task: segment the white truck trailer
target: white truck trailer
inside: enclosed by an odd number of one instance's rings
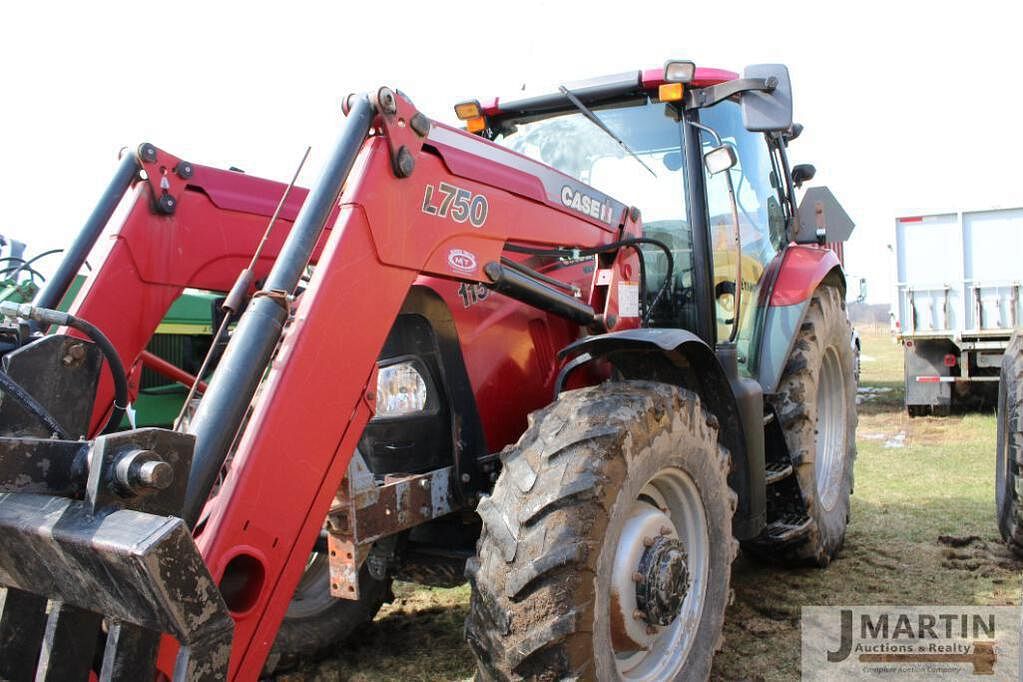
[[[1013,208],[908,216],[896,218],[895,255],[897,276],[893,310],[896,335],[904,347],[906,407],[910,415],[947,414],[952,404],[995,394],[1001,360],[1013,329],[1023,324],[1023,208]]]

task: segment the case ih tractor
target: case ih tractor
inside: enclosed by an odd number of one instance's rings
[[[706,678],[720,641],[732,562],[741,544],[752,554],[784,562],[825,566],[841,547],[848,518],[856,419],[844,276],[829,243],[844,240],[852,225],[826,188],[809,189],[798,204],[793,190],[813,169],[789,166],[786,147],[801,129],[792,123],[789,75],[781,65],[749,66],[743,76],[673,60],[664,68],[605,77],[532,99],[465,102],[455,107],[465,131],[430,120],[401,93],[387,88],[345,100],[346,123],[312,191],[189,163],[147,143],[122,158],[115,176],[58,270],[31,304],[4,303],[0,465],[0,582],[6,589],[0,621],[0,677],[15,680],[255,679],[322,652],[374,616],[396,580],[473,586],[466,633],[483,679],[556,678],[650,680]],[[178,377],[196,386],[197,408],[168,428],[118,429],[137,393],[147,343],[184,288],[226,293],[207,371]],[[102,232],[105,250],[67,313],[54,310]]]

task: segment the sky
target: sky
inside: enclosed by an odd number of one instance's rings
[[[430,117],[453,123],[452,104],[465,99],[555,88],[561,82],[659,65],[671,57],[739,71],[747,64],[781,62],[790,66],[796,118],[806,129],[790,150],[793,163],[813,163],[818,169],[813,185],[828,185],[858,225],[846,249],[847,273],[868,279],[868,302],[891,301],[893,221],[897,215],[1023,205],[1023,180],[1011,159],[1023,157],[1020,27],[1023,3],[861,2],[854,4],[791,2],[640,2],[394,3],[306,2],[97,2],[4,3],[0,22],[0,233],[28,243],[30,254],[65,245],[73,238],[113,173],[119,148],[147,141],[192,162],[221,167],[235,166],[254,174],[287,182],[308,144],[314,148],[299,183],[311,185],[342,122],[339,104],[346,93],[388,85],[402,90]]]

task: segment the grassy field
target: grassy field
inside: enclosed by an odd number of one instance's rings
[[[724,649],[716,656],[713,678],[723,680],[795,680],[799,678],[799,618],[802,605],[907,604],[1019,604],[1021,564],[1001,545],[994,520],[994,455],[995,421],[993,413],[973,413],[942,418],[908,419],[903,408],[901,349],[885,334],[864,337],[855,482],[851,521],[844,550],[828,569],[788,570],[764,566],[740,556],[732,570],[735,599],[727,614]],[[472,676],[472,658],[461,637],[468,601],[468,588],[424,589],[399,584],[396,600],[329,662],[289,678],[328,680],[461,680]]]

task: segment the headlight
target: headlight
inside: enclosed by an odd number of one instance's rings
[[[422,411],[426,408],[428,393],[427,384],[422,375],[413,362],[402,362],[379,368],[377,382],[376,417],[394,417]]]

